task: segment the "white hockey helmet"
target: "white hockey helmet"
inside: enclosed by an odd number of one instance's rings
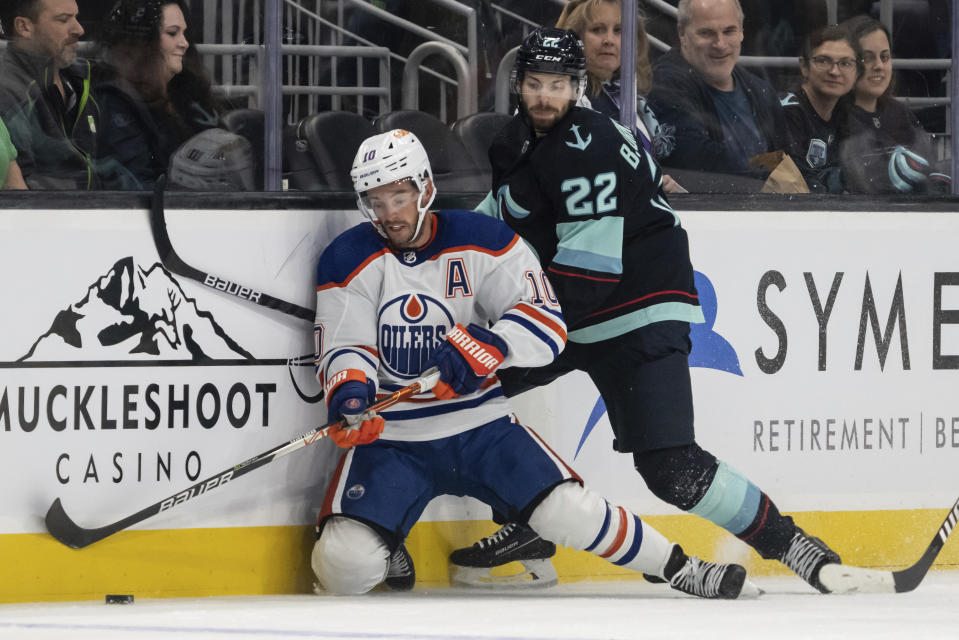
[[[416,204],[419,216],[412,238],[417,238],[426,214],[435,197],[435,186],[426,202],[426,180],[432,181],[433,176],[426,150],[414,134],[400,128],[369,137],[361,144],[354,159],[351,171],[353,185],[358,197],[358,207],[372,222],[381,235],[387,236],[366,197],[366,192],[374,188],[402,180],[411,180],[419,193]]]

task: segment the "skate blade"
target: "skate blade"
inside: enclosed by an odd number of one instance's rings
[[[819,573],[819,580],[831,593],[838,594],[865,593],[896,593],[892,572],[876,570],[831,563],[823,566]]]
[[[548,588],[558,584],[558,576],[550,560],[525,560],[520,562],[524,571],[504,575],[492,574],[493,569],[481,567],[464,567],[454,565],[451,575],[451,582],[455,585],[464,587],[497,589],[498,588],[520,589],[531,588]]]

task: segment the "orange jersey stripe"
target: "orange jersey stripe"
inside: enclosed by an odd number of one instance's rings
[[[523,313],[543,324],[547,326],[557,334],[561,336],[564,342],[567,340],[567,334],[563,327],[545,313],[530,305],[522,303],[515,306],[514,309]]]
[[[317,291],[321,291],[333,288],[342,287],[348,285],[350,281],[370,263],[379,257],[390,253],[389,249],[385,248],[372,254],[352,271],[342,282],[336,283],[332,282],[317,286]]]
[[[463,245],[455,247],[450,247],[445,249],[436,255],[430,258],[431,261],[436,260],[449,253],[454,253],[464,251],[473,251],[493,256],[499,256],[508,252],[520,239],[518,235],[514,235],[512,241],[502,249],[498,250],[494,250],[476,245]]]

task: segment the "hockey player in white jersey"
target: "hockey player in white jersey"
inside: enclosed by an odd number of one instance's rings
[[[373,222],[349,229],[331,243],[318,261],[315,335],[318,378],[325,388],[330,419],[346,418],[346,426],[331,429],[331,438],[345,450],[324,500],[311,565],[323,589],[338,594],[363,594],[385,580],[391,559],[431,498],[444,494],[475,497],[557,543],[592,552],[620,566],[658,576],[685,593],[712,598],[738,598],[746,573],[741,565],[708,563],[689,556],[631,513],[585,488],[580,478],[531,430],[516,421],[494,374],[501,367],[548,364],[565,347],[566,329],[560,308],[533,252],[503,223],[469,211],[429,211],[436,192],[426,152],[412,133],[395,130],[368,138],[358,150],[351,173],[361,209]],[[366,411],[378,393],[401,388],[434,364],[441,370],[440,381],[434,389],[377,415]]]

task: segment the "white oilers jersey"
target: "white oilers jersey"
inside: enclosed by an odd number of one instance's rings
[[[547,365],[563,350],[567,328],[553,291],[535,256],[513,231],[498,221],[467,211],[442,211],[432,214],[433,237],[422,249],[393,253],[371,224],[359,225],[338,236],[324,252],[318,264],[315,332],[318,380],[324,385],[343,379],[369,379],[377,382],[378,393],[387,393],[406,386],[426,369],[431,354],[456,324],[488,327],[509,345],[502,367]],[[491,376],[475,393],[441,401],[429,391],[382,413],[386,421],[382,439],[420,441],[446,437],[481,425],[511,412],[497,379]]]

